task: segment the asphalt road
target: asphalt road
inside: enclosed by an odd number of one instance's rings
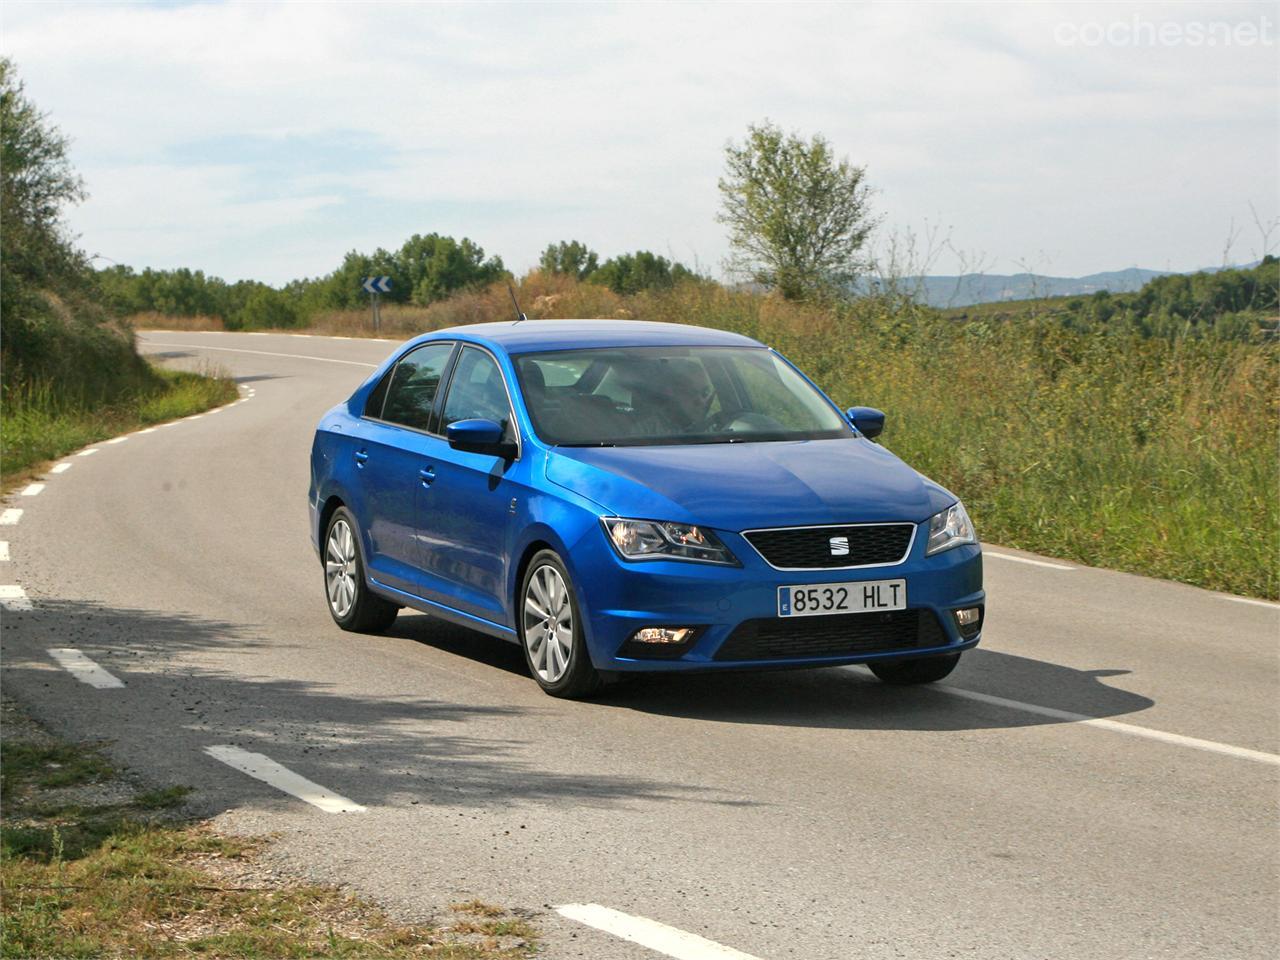
[[[598,703],[559,702],[543,695],[525,674],[517,648],[407,612],[387,637],[357,638],[332,626],[306,531],[307,457],[314,423],[392,349],[392,343],[273,335],[146,332],[141,347],[175,365],[218,364],[255,395],[222,411],[73,455],[37,494],[10,496],[0,583],[22,586],[35,609],[4,611],[3,684],[43,721],[72,736],[111,738],[116,755],[152,779],[196,786],[195,805],[228,830],[281,835],[272,856],[311,877],[343,883],[416,917],[470,896],[536,912],[551,957],[653,958],[661,955],[555,913],[563,903],[603,904],[762,958],[1015,957],[1274,957],[1279,953],[1280,607],[1148,579],[987,548],[988,619],[983,645],[939,688],[902,690],[879,685],[861,667],[754,675],[647,679],[613,689]],[[329,814],[209,757],[210,744],[253,750],[368,809]],[[109,690],[84,684],[50,657],[49,648],[77,648],[124,683]]]

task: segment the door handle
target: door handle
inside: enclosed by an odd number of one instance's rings
[[[419,470],[418,475],[421,483],[423,487],[429,487],[434,480],[436,475],[434,467],[429,466]]]
[[[362,468],[369,458],[369,454],[365,451],[361,450],[356,452],[354,456],[357,466]]]

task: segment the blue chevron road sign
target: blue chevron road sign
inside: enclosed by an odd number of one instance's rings
[[[380,276],[378,277],[368,277],[363,279],[362,288],[366,293],[389,293],[391,288],[391,278],[388,276]]]

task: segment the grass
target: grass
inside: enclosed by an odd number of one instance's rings
[[[226,328],[223,321],[220,317],[204,315],[182,316],[149,311],[130,315],[129,325],[135,329],[149,329],[179,331],[224,331]]]
[[[235,384],[224,377],[155,368],[153,376],[142,382],[132,394],[102,404],[63,395],[51,380],[29,381],[6,391],[4,407],[0,414],[0,482],[7,488],[41,465],[88,444],[157,423],[189,415],[233,401],[237,394]]]
[[[1069,329],[1040,301],[951,315],[882,298],[842,305],[798,304],[709,284],[689,283],[668,291],[621,297],[600,286],[534,273],[520,282],[519,301],[529,317],[635,317],[739,331],[776,347],[806,371],[840,404],[877,406],[889,414],[883,442],[899,456],[964,499],[984,540],[1064,558],[1250,596],[1280,599],[1280,447],[1280,346],[1139,335],[1133,332]],[[424,307],[384,306],[382,337],[404,337],[442,327],[511,317],[512,308],[505,285],[497,284]],[[329,311],[313,317],[309,332],[371,337],[368,311]]]
[[[206,825],[185,824],[174,815],[188,790],[126,790],[122,801],[120,776],[97,746],[58,742],[34,727],[12,702],[5,702],[6,739],[0,761],[4,806],[0,828],[1,956],[67,958],[117,956],[148,958],[234,957],[249,958],[355,957],[508,960],[534,955],[537,933],[525,919],[476,900],[454,906],[449,920],[439,926],[398,924],[375,905],[333,887],[283,880],[255,865],[267,841],[221,836]]]

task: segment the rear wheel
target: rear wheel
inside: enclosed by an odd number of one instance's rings
[[[399,611],[398,606],[372,593],[367,586],[364,569],[357,542],[357,528],[354,518],[345,507],[339,507],[332,515],[326,532],[324,554],[325,584],[329,610],[334,620],[342,629],[357,632],[382,632],[391,626]]]
[[[599,690],[603,681],[591,662],[586,647],[581,616],[567,569],[554,551],[544,550],[535,555],[529,563],[521,586],[519,608],[517,612],[521,643],[530,672],[541,688],[549,695],[566,698],[583,698]]]
[[[960,653],[925,658],[901,660],[875,661],[866,664],[875,676],[884,682],[895,685],[914,685],[936,682],[946,677],[954,670],[960,659]]]

